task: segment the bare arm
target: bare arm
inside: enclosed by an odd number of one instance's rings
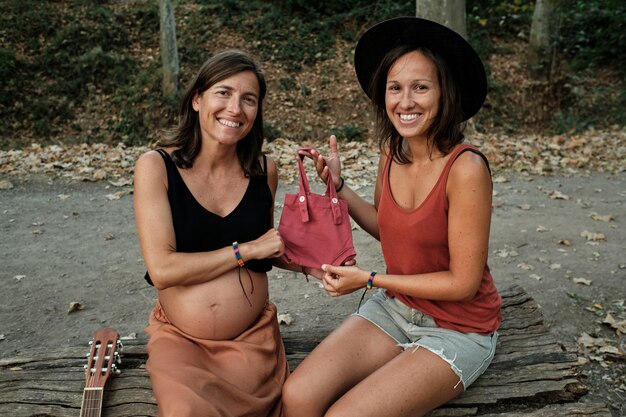
[[[167,194],[167,173],[161,156],[156,152],[148,152],[140,157],[135,165],[134,188],[134,208],[140,246],[150,276],[156,288],[163,289],[173,286],[199,284],[216,278],[238,266],[231,246],[208,252],[188,253],[177,252],[171,210]],[[282,255],[283,247],[282,241],[275,229],[270,229],[264,235],[253,241],[240,244],[239,249],[244,260],[265,258]]]
[[[488,171],[481,157],[471,152],[464,152],[453,165],[448,182],[447,193],[449,204],[448,223],[448,238],[450,254],[450,269],[446,271],[406,276],[382,274],[377,274],[374,279],[374,286],[425,299],[457,301],[473,298],[480,285],[487,258],[489,234],[490,230],[492,190],[491,181]],[[342,267],[324,266],[326,273],[323,280],[326,290],[332,295],[343,295],[365,286],[371,272],[354,267]]]

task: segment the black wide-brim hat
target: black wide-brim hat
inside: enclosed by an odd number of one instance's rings
[[[460,35],[447,27],[432,21],[415,17],[399,17],[379,23],[367,30],[358,41],[355,51],[355,69],[360,85],[367,95],[371,98],[369,89],[371,80],[377,68],[387,53],[395,47],[406,44],[417,47],[423,47],[440,56],[447,62],[449,67],[461,93],[462,107],[465,121],[477,113],[485,101],[487,90],[487,80],[485,70],[481,60],[470,44]]]

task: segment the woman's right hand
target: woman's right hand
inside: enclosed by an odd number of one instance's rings
[[[341,172],[341,166],[340,157],[337,148],[337,139],[335,135],[330,135],[329,140],[330,154],[325,158],[320,152],[315,149],[311,149],[310,151],[299,151],[299,154],[309,157],[314,161],[318,175],[325,184],[330,170],[335,188],[339,187],[341,182],[340,178]]]
[[[285,248],[283,239],[275,228],[270,229],[264,234],[255,240],[241,244],[239,244],[239,250],[244,261],[251,259],[256,259],[277,258],[281,257],[284,253]]]

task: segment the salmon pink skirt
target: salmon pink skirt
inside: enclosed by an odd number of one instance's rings
[[[181,331],[169,322],[158,300],[149,320],[149,325],[145,330],[149,336],[147,369],[158,406],[159,417],[208,416],[206,417],[257,416],[282,417],[281,389],[289,373],[284,347],[280,334],[275,305],[269,301],[255,323],[234,340],[210,340],[193,337]]]

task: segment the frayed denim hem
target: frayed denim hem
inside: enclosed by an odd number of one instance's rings
[[[449,364],[454,373],[459,377],[459,381],[454,385],[453,389],[457,388],[459,384],[463,383],[463,389],[466,389],[465,383],[462,378],[462,370],[458,368],[454,362],[456,359],[457,354],[451,359],[447,357],[442,349],[434,349],[428,346],[423,345],[418,342],[399,344],[405,351],[411,348],[416,348],[412,351],[414,352],[421,347],[426,349],[438,356],[442,359]]]

